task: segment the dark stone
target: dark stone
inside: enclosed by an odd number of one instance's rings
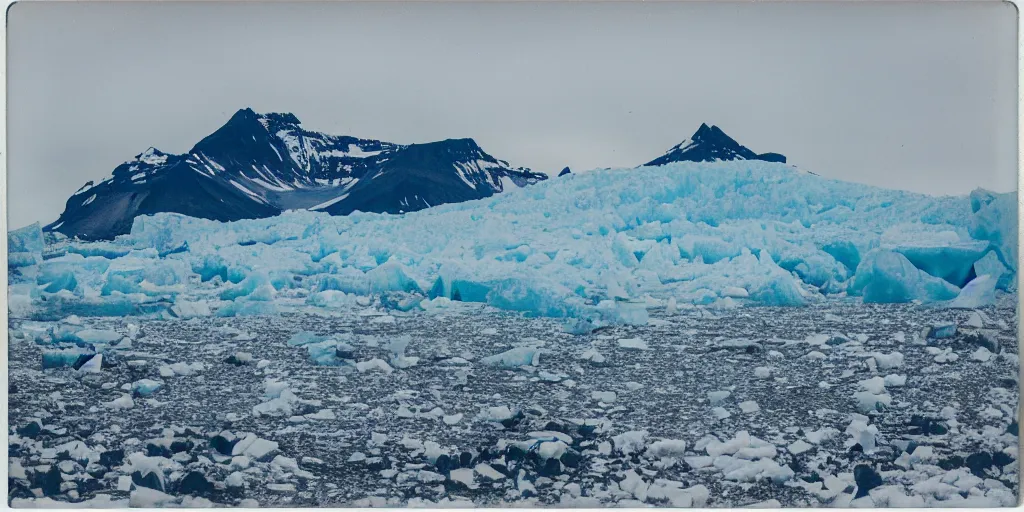
[[[918,415],[912,415],[909,424],[909,433],[916,435],[942,435],[948,433],[948,428],[938,420],[933,418],[928,418]]]
[[[90,437],[94,432],[94,428],[90,425],[85,424],[77,426],[75,433],[78,436],[84,439]]]
[[[567,467],[572,468],[578,468],[582,460],[582,455],[574,450],[566,450],[562,455],[559,460]]]
[[[138,471],[134,471],[131,476],[133,483],[138,486],[158,490],[162,492],[164,491],[162,480],[155,472],[147,472],[144,476]]]
[[[178,484],[178,494],[187,494],[195,496],[206,495],[213,491],[214,487],[212,483],[208,481],[203,473],[196,471],[192,471],[185,476]]]
[[[994,452],[992,456],[992,461],[994,465],[1001,468],[1004,466],[1013,462],[1013,460],[1010,456],[1005,453],[1000,451],[1001,452]]]
[[[77,480],[77,490],[81,496],[82,495],[91,494],[104,488],[104,483],[97,479]]]
[[[368,462],[366,466],[369,471],[379,471],[387,469],[391,467],[390,461],[385,457],[381,457],[380,459],[372,462]]]
[[[808,476],[801,477],[805,482],[812,483],[822,482],[823,480],[819,474],[815,471]]]
[[[19,389],[16,383],[10,383],[9,388],[9,395],[12,395],[18,393]]]
[[[964,342],[974,346],[983,347],[993,354],[998,354],[1000,351],[1000,344],[996,338],[986,333],[977,331],[966,333],[963,337]]]
[[[479,449],[479,455],[477,455],[476,459],[481,462],[486,462],[495,459],[499,455],[496,449],[490,446],[484,446]]]
[[[124,456],[124,449],[116,449],[118,450],[113,450],[102,452],[100,456],[100,464],[112,469],[116,466],[123,464]]]
[[[847,338],[842,336],[836,335],[831,337],[826,341],[826,345],[833,346],[837,346],[851,341]]]
[[[544,426],[543,430],[548,431],[560,432],[561,433],[570,434],[570,428],[568,425],[555,421],[548,421]]]
[[[437,459],[434,464],[439,473],[446,473],[452,469],[452,461],[450,456],[446,454],[441,454]]]
[[[595,436],[597,425],[580,425],[577,429],[578,434],[585,439],[591,438]]]
[[[239,441],[237,439],[230,441],[226,438],[220,435],[218,435],[210,439],[210,446],[218,452],[224,455],[231,456],[234,445]]]
[[[552,458],[550,459],[546,459],[544,463],[538,469],[540,476],[553,477],[561,474],[561,466],[560,461]]]
[[[874,488],[881,486],[883,482],[881,477],[872,467],[865,464],[859,464],[854,469],[854,476],[857,487],[857,492],[854,499],[867,496],[869,491]]]
[[[176,440],[171,443],[170,450],[174,453],[186,452],[191,451],[194,447],[194,443],[189,440],[180,441]]]
[[[8,503],[15,498],[30,499],[35,498],[35,494],[26,486],[20,481],[10,478],[9,479]]]
[[[965,463],[966,467],[970,469],[971,473],[981,478],[986,478],[985,470],[993,466],[994,465],[992,456],[986,452],[978,452],[967,457]]]
[[[1015,436],[1019,436],[1019,425],[1017,420],[1015,420],[1007,427],[1006,432]]]
[[[952,455],[954,456],[940,460],[938,464],[939,467],[947,471],[953,470],[957,468],[963,467],[965,461],[963,457],[958,455]]]
[[[998,387],[1000,387],[1011,390],[1017,390],[1017,380],[1010,378],[1002,378],[997,380]]]
[[[470,467],[472,463],[473,459],[473,454],[467,451],[465,451],[460,453],[459,459],[461,467]]]
[[[506,459],[511,460],[517,461],[522,460],[526,457],[527,452],[518,446],[514,445],[510,445],[506,447],[505,455]]]
[[[355,359],[355,354],[353,350],[340,347],[336,347],[336,357],[340,359],[344,359],[351,360]]]
[[[79,356],[79,357],[73,365],[73,368],[76,370],[80,369],[80,368],[94,357],[97,355],[95,354],[84,354]]]
[[[233,354],[224,360],[225,362],[236,366],[245,366],[249,362],[240,360]]]
[[[46,473],[37,472],[30,475],[30,480],[32,487],[36,487],[40,488],[44,496],[53,496],[61,493],[60,487],[63,481],[59,468],[54,463]]]
[[[35,438],[41,433],[42,429],[40,423],[37,421],[31,421],[23,426],[16,429],[17,435],[28,438]]]
[[[163,446],[151,443],[147,443],[147,456],[154,457],[164,457],[169,458],[174,454],[168,448]]]
[[[505,429],[511,429],[517,426],[525,417],[522,411],[517,411],[515,415],[510,418],[503,419],[500,423],[504,426]]]

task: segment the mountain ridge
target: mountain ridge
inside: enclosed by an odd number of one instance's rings
[[[129,231],[134,217],[163,211],[222,221],[269,217],[290,209],[316,209],[333,214],[347,214],[357,210],[384,213],[402,213],[440,204],[487,197],[513,186],[520,187],[547,179],[547,175],[509,164],[486,153],[472,138],[454,139],[418,144],[403,144],[306,130],[294,113],[258,113],[247,107],[234,113],[223,126],[198,141],[188,152],[176,155],[151,147],[115,168],[109,176],[98,183],[89,181],[69,198],[60,217],[43,229],[82,239],[109,239]]]

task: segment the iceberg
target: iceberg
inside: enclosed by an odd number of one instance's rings
[[[864,302],[879,303],[897,303],[918,300],[926,302],[932,302],[949,300],[957,296],[959,290],[947,281],[937,278],[914,266],[906,256],[897,252],[876,249],[869,253],[859,265],[853,284],[848,291],[852,295],[862,295]]]
[[[826,179],[778,163],[751,160],[724,162],[679,162],[657,167],[596,170],[479,200],[442,205],[402,215],[362,213],[333,217],[323,212],[289,211],[276,217],[224,223],[168,213],[136,217],[130,233],[105,242],[74,242],[64,256],[35,260],[46,248],[35,227],[10,232],[11,254],[30,254],[33,266],[10,269],[10,309],[35,320],[58,320],[69,315],[179,317],[272,315],[299,310],[350,310],[376,302],[397,316],[414,311],[434,314],[458,302],[478,303],[521,314],[562,319],[567,332],[585,333],[607,325],[648,323],[648,310],[672,298],[678,305],[799,307],[832,296],[854,296],[866,302],[944,303],[957,297],[976,276],[992,275],[998,290],[1013,291],[1016,272],[1016,195],[976,191],[969,196],[936,197]]]

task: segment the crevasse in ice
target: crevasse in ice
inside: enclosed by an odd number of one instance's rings
[[[480,200],[444,205],[405,215],[355,213],[341,218],[301,210],[272,218],[224,223],[169,214],[137,217],[130,233],[111,242],[70,244],[65,255],[43,261],[38,226],[12,232],[11,303],[20,313],[42,319],[69,315],[175,315],[175,301],[187,301],[177,314],[260,315],[304,308],[329,308],[354,304],[354,296],[385,296],[395,309],[426,308],[435,299],[486,303],[501,309],[567,319],[575,331],[609,324],[647,322],[646,307],[672,297],[679,303],[713,305],[724,300],[763,305],[800,306],[832,295],[870,302],[949,301],[959,296],[961,287],[982,275],[991,275],[999,289],[1014,291],[1017,255],[1016,196],[978,190],[967,196],[935,197],[826,179],[773,162],[742,161],[711,163],[682,163],[635,169],[597,170],[565,177]]]

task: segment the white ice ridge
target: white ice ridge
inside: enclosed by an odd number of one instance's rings
[[[223,223],[169,214],[136,217],[131,233],[111,242],[72,244],[66,256],[45,260],[29,256],[11,259],[35,264],[31,283],[12,284],[12,303],[31,310],[48,294],[62,294],[58,303],[87,314],[137,314],[153,311],[137,305],[147,301],[206,300],[219,315],[275,313],[288,304],[284,298],[308,297],[306,304],[330,308],[341,294],[371,295],[392,292],[485,303],[504,309],[563,319],[584,327],[647,321],[646,307],[665,303],[801,305],[830,296],[856,296],[867,302],[952,301],[970,280],[986,274],[1003,290],[1015,291],[1012,277],[1016,269],[1016,196],[976,190],[968,197],[935,197],[826,179],[774,163],[745,161],[712,163],[679,163],[650,168],[599,170],[548,181],[481,200],[444,205],[401,215],[357,213],[334,217],[318,212],[289,212],[274,218]],[[41,245],[18,238],[35,236],[36,231],[12,232],[11,247]],[[974,293],[960,302],[978,302]]]

